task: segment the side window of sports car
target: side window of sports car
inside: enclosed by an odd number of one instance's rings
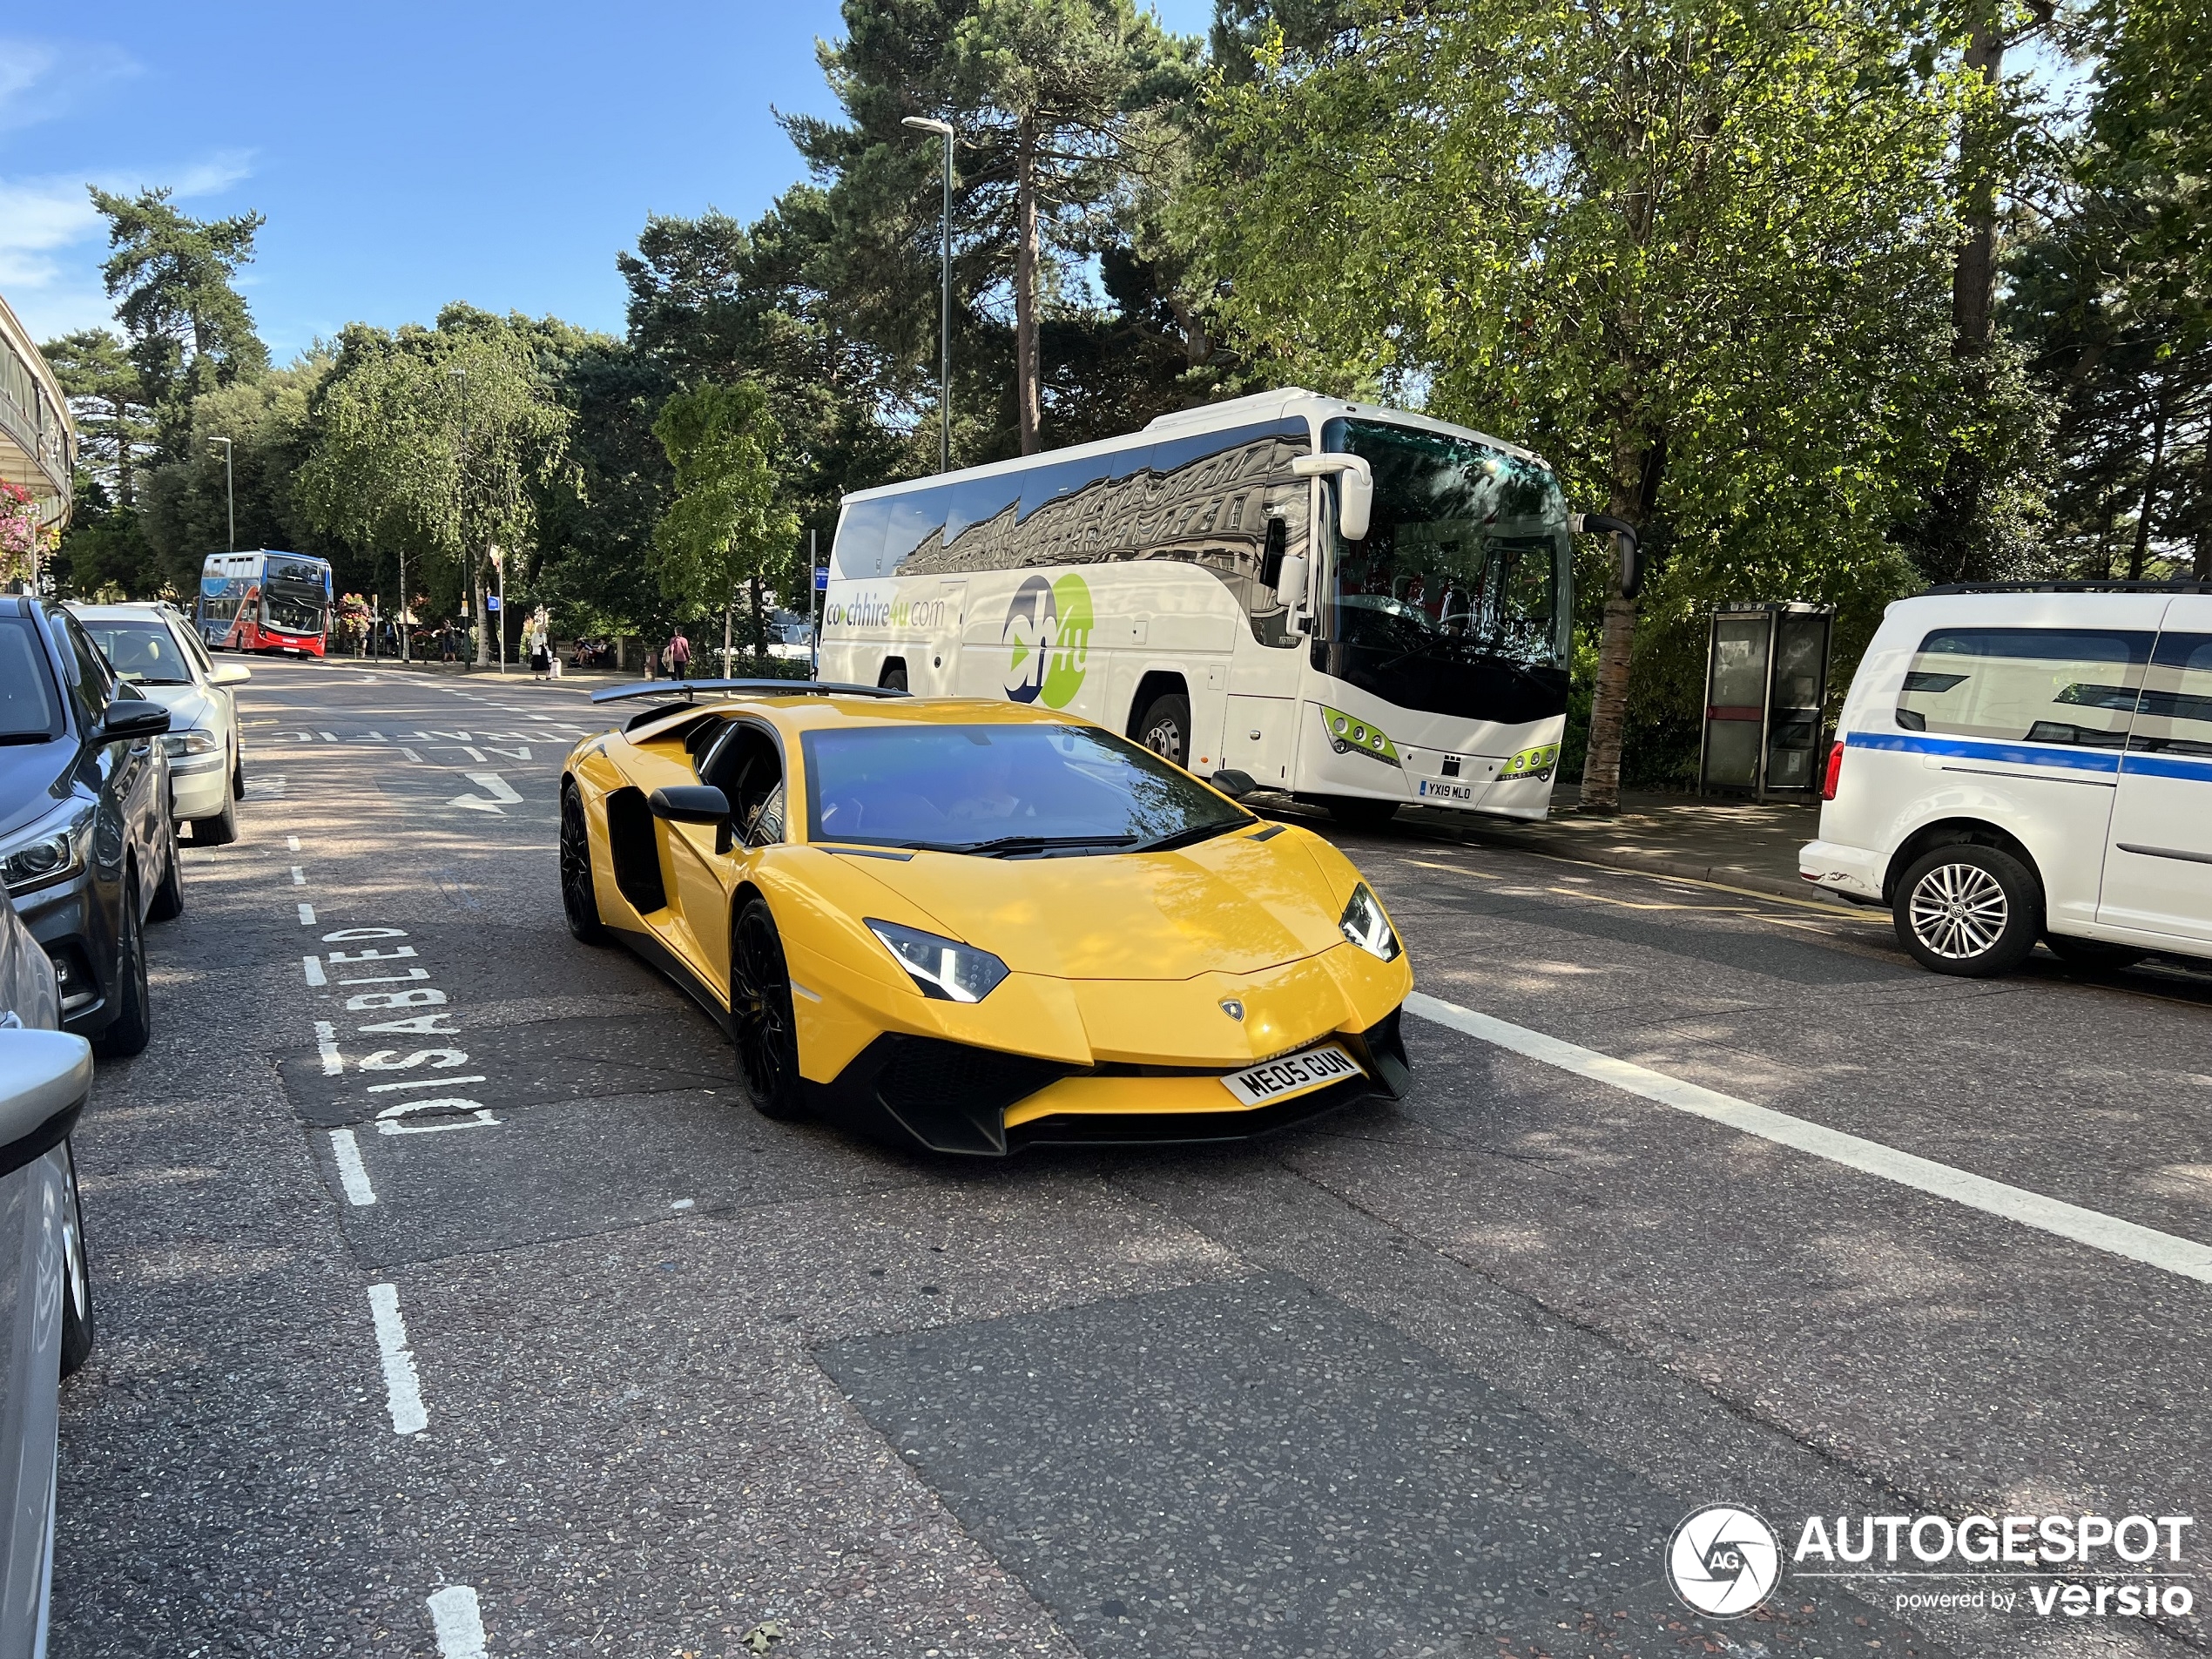
[[[785,838],[786,794],[784,784],[779,780],[760,807],[745,837],[745,846],[762,846],[781,843]]]
[[[781,759],[774,741],[765,730],[748,721],[733,720],[720,738],[699,753],[698,771],[701,782],[720,788],[731,803],[733,827],[739,840],[750,846],[782,840],[783,799]],[[772,810],[775,822],[772,832],[763,824]]]

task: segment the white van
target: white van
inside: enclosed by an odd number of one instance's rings
[[[1819,838],[1801,849],[1800,874],[1825,891],[1892,907],[1901,942],[1925,968],[1980,977],[2010,970],[2042,939],[2066,961],[2116,966],[2152,951],[2212,957],[2212,583],[1949,587],[1892,605],[1855,674],[1828,760]]]

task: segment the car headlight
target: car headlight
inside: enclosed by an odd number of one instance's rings
[[[900,962],[925,997],[969,1003],[980,1001],[1008,975],[1008,969],[996,955],[965,944],[910,927],[871,919],[865,924]]]
[[[1400,955],[1401,946],[1379,902],[1364,882],[1356,887],[1340,918],[1339,926],[1345,939],[1386,963]]]
[[[10,894],[31,890],[71,877],[84,868],[84,853],[92,814],[90,805],[73,803],[0,845],[0,880]]]
[[[214,752],[220,745],[219,740],[213,732],[199,728],[192,728],[181,732],[173,732],[163,735],[160,739],[164,750],[172,759]]]

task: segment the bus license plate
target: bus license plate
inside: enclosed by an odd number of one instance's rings
[[[1426,779],[1420,782],[1419,792],[1421,797],[1434,799],[1438,798],[1457,801],[1470,801],[1474,798],[1475,791],[1472,786],[1455,782]]]
[[[1285,1099],[1365,1075],[1362,1068],[1348,1053],[1332,1043],[1288,1055],[1222,1077],[1223,1085],[1244,1105],[1256,1106]]]

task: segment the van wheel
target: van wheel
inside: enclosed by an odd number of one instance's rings
[[[2126,968],[2142,959],[2148,953],[2138,948],[2074,936],[2053,934],[2046,936],[2044,941],[2055,956],[2068,966],[2087,970],[2112,970]]]
[[[1915,960],[1932,971],[1962,976],[1989,977],[2010,972],[2026,958],[2043,930],[2043,902],[2039,883],[2020,862],[1998,848],[1972,844],[1953,844],[1935,847],[1914,862],[1898,885],[1892,914],[1898,938]]]
[[[1156,698],[1147,708],[1137,727],[1139,742],[1148,749],[1179,766],[1188,767],[1191,718],[1189,698],[1182,694],[1168,694]]]

